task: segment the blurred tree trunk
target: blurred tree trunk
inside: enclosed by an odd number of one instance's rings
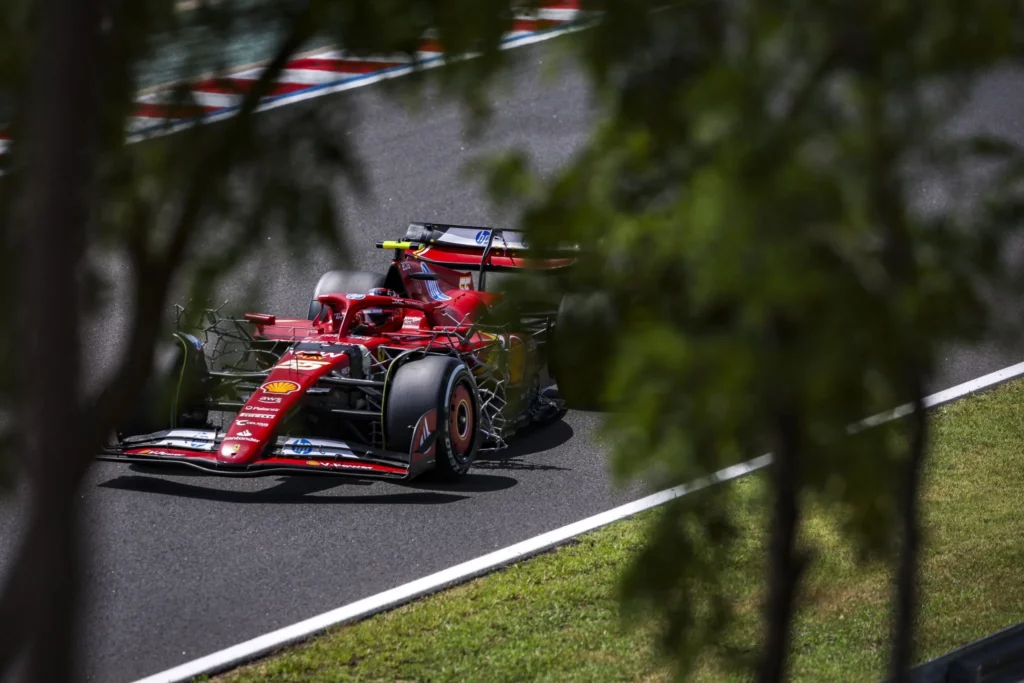
[[[776,683],[785,677],[796,591],[803,572],[804,560],[796,548],[800,514],[799,505],[799,450],[798,419],[793,415],[782,415],[778,421],[780,444],[773,454],[769,474],[773,497],[770,527],[768,578],[768,591],[765,607],[765,628],[764,649],[757,679],[761,683]]]
[[[893,643],[890,659],[890,680],[899,683],[909,680],[908,672],[914,658],[914,636],[916,625],[918,598],[918,568],[920,539],[919,516],[919,500],[921,477],[927,444],[927,418],[923,401],[923,389],[920,374],[914,371],[912,381],[914,390],[911,440],[907,455],[906,468],[899,484],[898,499],[901,530],[901,546],[895,586],[895,611]]]
[[[802,433],[803,420],[798,399],[784,378],[776,378],[776,385],[771,393],[776,399],[774,419],[775,440],[769,472],[769,484],[772,494],[768,555],[767,594],[764,609],[764,630],[763,651],[757,677],[758,683],[776,683],[785,679],[796,593],[806,562],[797,546],[801,513],[800,501],[803,440]],[[791,321],[777,313],[771,325],[770,344],[776,356],[784,359],[797,339]]]
[[[20,645],[25,658],[20,662],[27,681],[54,682],[72,680],[78,671],[75,632],[80,581],[79,510],[76,493],[85,468],[77,464],[83,460],[79,307],[79,280],[91,200],[95,129],[98,116],[96,59],[99,45],[99,0],[50,0],[35,7],[39,23],[39,38],[27,105],[31,114],[25,136],[15,144],[23,145],[18,244],[21,257],[20,322],[26,341],[17,362],[30,381],[24,382],[23,431],[29,437],[20,445],[29,496],[24,537],[1,600],[0,675],[10,669]]]
[[[18,661],[29,680],[64,681],[78,674],[74,636],[78,616],[80,485],[103,438],[133,404],[150,372],[154,346],[163,327],[172,280],[180,275],[193,293],[208,293],[220,276],[274,229],[299,238],[302,252],[322,243],[340,248],[335,229],[333,172],[343,172],[358,190],[362,180],[355,154],[317,117],[302,117],[311,127],[300,136],[291,129],[257,131],[253,116],[291,58],[316,31],[368,52],[415,54],[424,30],[432,27],[455,54],[472,49],[485,57],[466,63],[484,77],[500,64],[500,38],[507,22],[501,12],[484,11],[467,23],[461,13],[433,12],[446,2],[427,0],[419,12],[392,11],[370,3],[366,12],[339,12],[332,0],[231,5],[202,13],[198,27],[184,27],[166,4],[121,0],[11,0],[19,11],[0,18],[0,34],[20,49],[0,50],[0,98],[12,93],[12,170],[1,188],[18,196],[14,210],[4,209],[0,247],[13,255],[3,290],[19,302],[9,378],[18,398],[12,409],[27,492],[21,540],[0,588],[0,681]],[[248,82],[234,115],[214,128],[192,128],[189,142],[149,142],[152,153],[130,154],[121,147],[125,120],[134,110],[136,68],[155,56],[169,38],[187,46],[196,35],[204,35],[202,47],[192,44],[196,59],[183,61],[181,77],[190,79],[193,66],[223,64],[215,36],[231,36],[250,23],[287,29],[259,77]],[[95,253],[125,251],[132,261],[134,305],[125,349],[105,385],[87,393],[82,384],[82,312],[88,305],[83,276],[96,276],[85,256]],[[222,249],[190,263],[187,257],[204,225],[231,224],[223,233]],[[321,173],[291,174],[287,160],[305,139],[317,143],[303,154]],[[466,69],[448,71],[469,101],[478,84],[468,82]],[[93,277],[104,286],[116,278]],[[170,147],[185,148],[184,154],[168,153]]]
[[[890,674],[893,681],[905,681],[912,660],[917,608],[917,581],[920,531],[918,502],[921,476],[927,448],[927,417],[924,404],[924,395],[927,370],[919,358],[923,344],[911,318],[908,331],[899,338],[898,369],[894,374],[912,406],[909,442],[897,478],[895,496],[901,539],[894,586],[894,613],[890,659]],[[905,199],[908,193],[898,172],[899,142],[885,132],[885,103],[881,94],[876,92],[867,101],[867,118],[871,139],[870,174],[871,211],[882,228],[884,243],[882,262],[888,276],[889,300],[899,301],[922,286],[912,238]]]

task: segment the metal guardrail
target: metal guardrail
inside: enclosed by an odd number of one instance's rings
[[[1024,681],[1024,621],[966,645],[915,667],[910,672],[910,683],[1015,683]]]

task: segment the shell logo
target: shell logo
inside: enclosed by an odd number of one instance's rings
[[[276,380],[265,383],[261,388],[264,392],[272,394],[289,394],[299,390],[301,386],[297,383],[292,381],[282,380]]]

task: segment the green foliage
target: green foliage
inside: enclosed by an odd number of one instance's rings
[[[739,672],[750,663],[749,650],[735,647],[721,637],[735,625],[731,575],[725,570],[735,563],[735,545],[739,537],[736,515],[740,501],[731,485],[723,492],[703,491],[692,497],[677,499],[666,506],[652,523],[645,544],[631,559],[621,583],[626,601],[626,613],[636,625],[650,625],[650,614],[665,615],[658,643],[663,652],[671,653],[680,669],[690,671],[704,658],[712,654]]]
[[[524,226],[539,249],[572,240],[590,252],[562,287],[608,292],[624,322],[613,357],[591,356],[590,367],[612,366],[605,393],[615,410],[605,422],[621,477],[643,477],[655,487],[677,484],[778,447],[781,421],[796,415],[801,496],[830,504],[864,557],[891,555],[898,468],[906,457],[906,441],[875,430],[847,438],[849,424],[911,399],[916,376],[930,377],[949,343],[977,341],[994,328],[982,292],[1011,291],[1018,285],[997,255],[1021,216],[1021,150],[1007,141],[952,136],[950,125],[978,76],[1017,57],[1022,13],[1017,3],[913,2],[659,2],[656,9],[639,3],[612,0],[593,4],[606,13],[606,22],[582,35],[584,56],[610,114],[577,161],[542,189],[521,157],[507,157],[494,168],[496,197],[527,204]],[[664,650],[677,656],[684,674],[700,648],[719,637],[728,608],[705,582],[720,557],[706,539],[729,543],[721,507],[668,520],[632,571],[629,595],[664,614]],[[925,182],[941,182],[944,199],[923,207],[914,196]],[[594,347],[581,338],[579,354]],[[701,602],[679,598],[701,593]]]

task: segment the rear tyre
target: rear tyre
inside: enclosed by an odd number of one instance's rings
[[[456,358],[445,356],[428,356],[409,362],[399,367],[387,388],[387,402],[385,408],[386,447],[393,451],[412,453],[414,433],[422,417],[434,411],[434,435],[424,435],[434,439],[435,469],[437,476],[444,480],[455,481],[465,475],[478,453],[482,440],[480,429],[480,401],[474,378],[466,365]]]
[[[320,295],[329,294],[364,293],[373,288],[384,287],[386,276],[383,274],[361,271],[331,270],[322,275],[312,295],[306,319],[316,320],[324,310],[322,305],[317,299]]]
[[[208,410],[205,405],[210,386],[210,378],[205,356],[198,339],[190,335],[176,332],[172,341],[158,346],[155,352],[153,371],[144,385],[139,399],[120,430],[123,435],[133,435],[146,434],[173,428],[203,428],[208,422]]]
[[[560,398],[564,399],[567,407],[583,410],[601,410],[605,408],[604,392],[609,376],[608,367],[612,356],[617,320],[609,298],[602,293],[565,295],[559,305],[548,353],[549,373],[557,383]]]

